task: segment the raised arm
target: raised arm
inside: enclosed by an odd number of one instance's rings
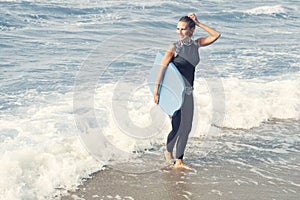
[[[195,25],[206,31],[209,35],[206,37],[202,38],[198,38],[197,41],[198,42],[200,46],[206,46],[211,44],[217,40],[221,35],[219,32],[210,27],[203,24],[199,22],[195,14],[193,13],[188,14],[188,15],[195,23]]]
[[[156,82],[154,88],[154,101],[157,105],[159,102],[159,88],[164,76],[165,71],[168,65],[175,53],[175,48],[172,44],[166,52],[163,58],[161,63],[159,73],[158,71]]]

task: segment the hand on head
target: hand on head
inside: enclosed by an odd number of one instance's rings
[[[197,16],[193,13],[189,13],[188,16],[189,17],[195,22],[199,21],[197,20]]]

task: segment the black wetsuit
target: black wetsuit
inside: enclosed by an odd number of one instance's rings
[[[194,104],[192,91],[194,83],[194,74],[196,65],[200,62],[199,53],[199,48],[198,43],[195,41],[187,45],[186,45],[181,42],[174,43],[176,51],[176,56],[172,58],[172,61],[184,78],[187,89],[182,107],[178,110],[172,118],[172,129],[168,136],[167,141],[167,151],[172,152],[176,142],[176,159],[182,159],[184,155],[185,148],[187,143],[188,137],[192,127],[193,116]]]

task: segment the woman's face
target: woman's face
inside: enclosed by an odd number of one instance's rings
[[[179,21],[177,27],[177,33],[179,37],[180,40],[189,40],[191,37],[193,33],[193,32],[190,28],[189,30],[188,23],[186,22]]]

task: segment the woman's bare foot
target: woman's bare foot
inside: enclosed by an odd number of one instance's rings
[[[176,161],[174,165],[174,168],[178,168],[190,170],[194,170],[194,169],[185,164],[182,160],[183,159],[176,159]]]
[[[171,152],[166,151],[165,154],[165,158],[168,163],[172,163],[173,159],[173,156]]]

